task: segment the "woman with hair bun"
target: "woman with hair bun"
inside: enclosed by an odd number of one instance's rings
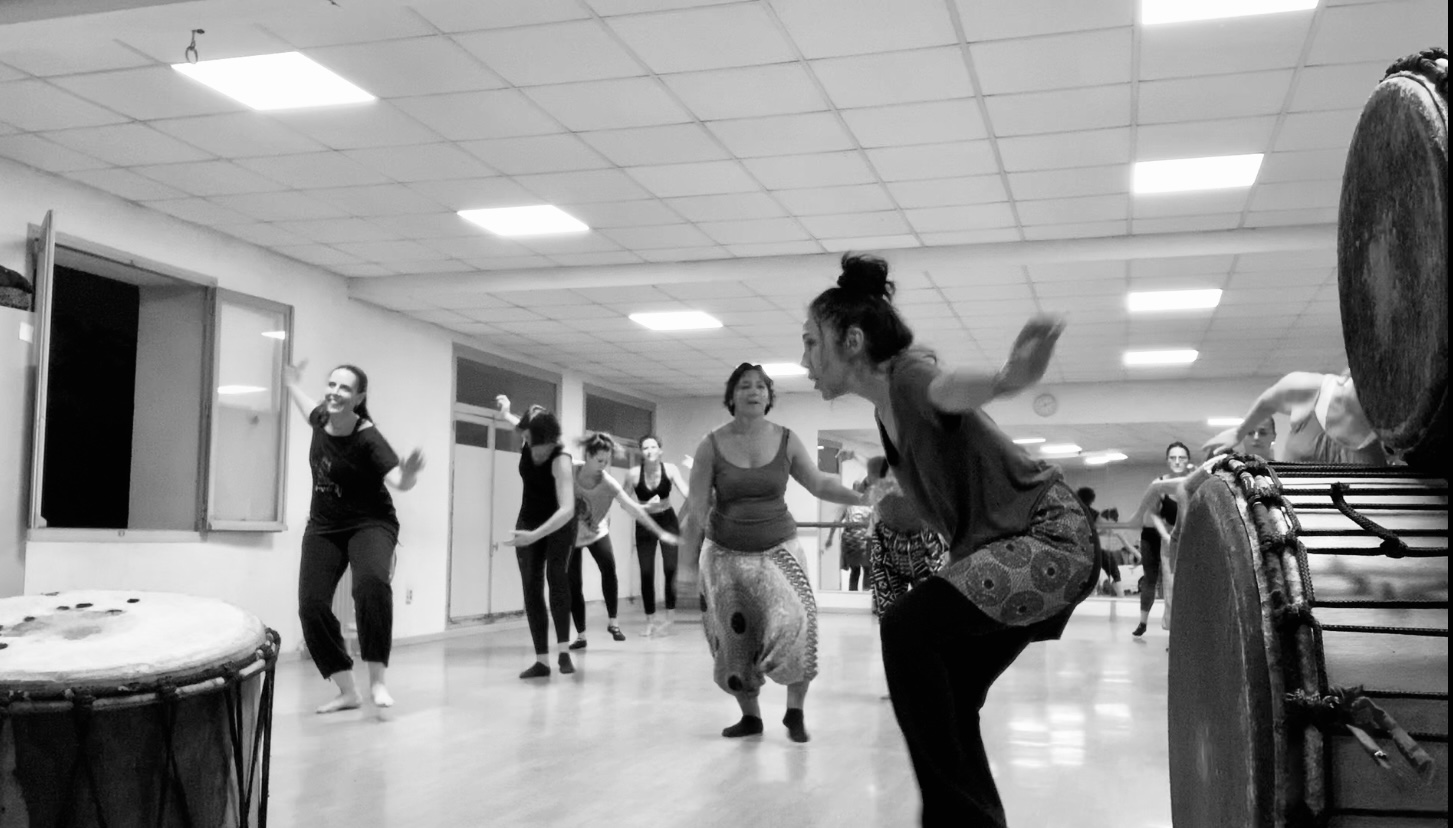
[[[614,553],[609,531],[608,513],[613,502],[619,502],[636,521],[664,544],[679,544],[679,538],[666,530],[639,504],[629,498],[620,484],[606,472],[617,447],[614,440],[606,433],[589,433],[578,441],[585,461],[576,467],[574,477],[577,533],[567,568],[571,600],[571,611],[578,637],[568,648],[575,650],[587,647],[585,607],[583,591],[583,556],[589,550],[601,573],[602,589],[608,615],[608,631],[616,641],[624,641],[626,637],[617,623],[618,583]]]
[[[627,477],[627,491],[666,531],[675,534],[680,532],[680,524],[670,499],[674,490],[685,501],[689,496],[689,489],[676,465],[662,460],[662,442],[654,433],[640,437],[641,465],[631,468]],[[678,562],[678,543],[660,542],[664,590],[665,620],[658,623],[655,590],[655,563],[658,538],[645,525],[636,526],[635,544],[640,569],[642,598],[648,625],[639,633],[645,637],[670,635],[677,602],[676,577]]]
[[[980,733],[979,713],[994,682],[1031,642],[1060,638],[1073,609],[1094,590],[1101,552],[1086,509],[1055,467],[1030,458],[980,410],[993,399],[1022,391],[1042,378],[1064,323],[1042,316],[1027,323],[999,371],[941,368],[931,353],[914,347],[913,335],[892,304],[894,287],[882,258],[845,254],[838,284],[813,299],[803,328],[804,366],[824,400],[854,394],[871,402],[889,467],[926,525],[948,538],[949,554],[941,569],[896,600],[882,617],[881,632],[885,672],[895,713],[907,743],[922,794],[922,821],[924,826],[1003,826],[1006,820]]]

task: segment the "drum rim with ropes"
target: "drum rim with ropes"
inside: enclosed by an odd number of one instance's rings
[[[1447,218],[1448,198],[1447,51],[1436,47],[1394,62],[1369,96],[1352,137],[1343,176],[1338,219],[1338,283],[1344,343],[1363,409],[1384,443],[1394,450],[1408,452],[1411,463],[1436,467],[1446,455],[1447,392]]]
[[[1172,807],[1177,824],[1322,825],[1337,817],[1360,817],[1446,820],[1447,812],[1403,805],[1403,811],[1361,807],[1342,801],[1343,781],[1333,760],[1333,736],[1345,743],[1349,734],[1385,768],[1396,762],[1424,785],[1437,782],[1434,763],[1416,739],[1446,742],[1446,733],[1408,735],[1378,703],[1386,699],[1439,696],[1446,720],[1446,694],[1329,686],[1322,632],[1447,636],[1447,629],[1346,627],[1321,623],[1313,611],[1317,606],[1370,606],[1358,601],[1316,601],[1299,519],[1285,497],[1277,469],[1289,475],[1399,476],[1398,470],[1269,464],[1253,456],[1229,455],[1209,461],[1190,476],[1187,486],[1194,505],[1186,527],[1205,540],[1226,539],[1212,532],[1244,533],[1245,547],[1222,543],[1229,553],[1224,556],[1183,554],[1181,563],[1203,588],[1178,597],[1178,624],[1172,627],[1169,706]],[[1354,553],[1422,557],[1447,556],[1447,548],[1411,547],[1346,503],[1347,483],[1333,483],[1330,495],[1336,509],[1383,544]],[[1227,713],[1211,709],[1222,697],[1239,691],[1244,683],[1248,689],[1237,701],[1247,706],[1229,721],[1243,726],[1244,735],[1219,725]],[[1238,518],[1217,521],[1213,500],[1232,499],[1240,511]],[[1219,642],[1223,627],[1232,628],[1231,638],[1241,642],[1242,652],[1225,654]],[[1373,495],[1380,493],[1375,484],[1353,483]],[[1447,606],[1446,598],[1413,604]],[[1224,618],[1226,600],[1234,604],[1230,618]],[[1187,617],[1218,623],[1187,624]],[[1413,472],[1414,480],[1433,477]]]

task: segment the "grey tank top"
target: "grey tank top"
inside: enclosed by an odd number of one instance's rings
[[[796,536],[797,527],[784,499],[790,472],[790,461],[787,450],[791,432],[784,427],[777,455],[763,467],[745,468],[731,464],[722,457],[714,432],[710,436],[714,454],[712,474],[715,503],[709,518],[708,537],[716,543],[729,549],[746,552],[766,551]]]

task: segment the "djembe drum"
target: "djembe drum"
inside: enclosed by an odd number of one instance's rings
[[[1169,731],[1173,821],[1176,828],[1298,828],[1427,828],[1447,825],[1448,601],[1447,488],[1445,481],[1409,469],[1273,465],[1250,456],[1223,456],[1207,463],[1188,477],[1188,507],[1180,528],[1179,577],[1187,586],[1178,591],[1170,644]]]
[[[1405,453],[1408,464],[1441,472],[1449,459],[1447,433],[1448,295],[1447,283],[1448,153],[1447,52],[1434,49],[1395,62],[1367,100],[1353,135],[1344,173],[1338,220],[1338,280],[1344,341],[1359,400],[1374,430],[1389,448]]]
[[[279,637],[249,613],[220,601],[163,593],[98,591],[74,591],[0,599],[0,828],[141,828],[266,826],[274,669]]]

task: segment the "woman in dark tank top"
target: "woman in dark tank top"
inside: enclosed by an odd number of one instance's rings
[[[863,498],[820,470],[802,442],[787,429],[765,419],[775,399],[772,381],[760,366],[743,363],[734,370],[725,387],[724,404],[733,416],[732,421],[708,434],[696,449],[691,476],[692,499],[688,501],[682,548],[686,555],[699,555],[705,611],[703,621],[713,659],[715,683],[737,700],[743,717],[721,733],[730,738],[761,734],[763,725],[758,697],[766,678],[787,686],[787,711],[783,721],[793,741],[807,742],[803,708],[809,683],[816,674],[816,606],[802,563],[796,524],[784,500],[788,479],[795,479],[816,497],[838,503],[860,504]]]
[[[626,489],[665,532],[680,534],[680,523],[671,503],[671,495],[675,490],[684,502],[689,496],[689,491],[676,465],[662,460],[662,446],[659,438],[652,433],[639,438],[642,464],[629,470]],[[642,599],[648,623],[641,635],[647,637],[670,635],[677,601],[676,578],[678,559],[678,544],[660,542],[664,586],[665,620],[658,622],[655,592],[655,570],[656,548],[659,540],[656,534],[638,523],[635,534],[635,541],[641,576]]]
[[[558,664],[562,674],[575,672],[568,650],[570,639],[570,591],[568,579],[568,563],[576,533],[573,463],[570,455],[563,450],[559,421],[541,406],[533,406],[520,418],[511,413],[509,399],[501,394],[495,400],[502,415],[524,433],[519,469],[523,485],[521,507],[513,535],[499,543],[516,547],[528,624],[536,654],[536,662],[520,674],[521,679],[541,678],[550,676],[548,630],[552,617],[557,635]],[[548,583],[548,610],[544,594]]]

